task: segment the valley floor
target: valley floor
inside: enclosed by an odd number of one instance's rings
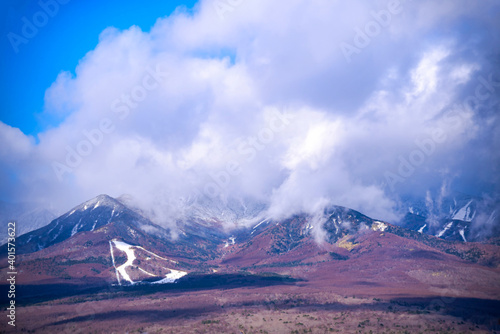
[[[243,282],[244,287],[226,288],[212,286],[193,290],[138,287],[128,288],[106,288],[97,293],[90,293],[39,302],[18,308],[17,331],[28,333],[240,333],[469,333],[500,333],[500,301],[496,300],[452,297],[446,295],[417,297],[418,291],[401,294],[396,291],[365,289],[358,295],[353,294],[353,290],[346,291],[334,286],[315,286],[309,282],[298,282],[279,284],[247,284]]]

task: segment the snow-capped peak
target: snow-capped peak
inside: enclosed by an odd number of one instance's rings
[[[475,215],[475,211],[471,209],[472,200],[470,200],[467,204],[458,210],[457,210],[452,219],[456,220],[460,220],[464,221],[471,222]]]
[[[102,194],[83,203],[73,208],[67,215],[68,216],[72,215],[77,211],[85,211],[89,209],[93,210],[99,207],[107,207],[115,209],[118,209],[122,204],[108,195]]]

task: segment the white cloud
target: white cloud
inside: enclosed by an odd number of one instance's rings
[[[99,45],[82,59],[73,76],[64,71],[46,92],[46,114],[57,114],[62,120],[59,126],[39,134],[39,144],[17,130],[0,123],[3,146],[0,150],[3,169],[23,175],[15,192],[3,191],[16,199],[44,199],[58,204],[62,210],[100,193],[116,196],[126,193],[134,195],[162,223],[171,223],[183,210],[178,207],[179,199],[203,192],[215,184],[222,197],[252,198],[268,204],[270,214],[281,216],[300,210],[317,210],[318,203],[344,205],[380,219],[397,220],[394,207],[400,194],[391,192],[384,184],[384,172],[397,168],[397,159],[415,150],[415,141],[427,138],[433,130],[441,129],[448,138],[397,191],[408,191],[409,186],[432,187],[445,165],[464,175],[470,174],[473,165],[464,164],[459,152],[477,137],[478,128],[484,126],[476,110],[460,109],[461,121],[455,127],[446,123],[444,112],[474,92],[478,74],[495,67],[484,60],[498,49],[486,50],[487,42],[450,31],[466,19],[477,36],[484,36],[498,24],[490,21],[484,26],[478,22],[495,3],[487,1],[478,6],[465,1],[423,2],[405,2],[401,13],[348,64],[338,45],[354,38],[356,27],[362,27],[373,18],[371,11],[381,11],[387,6],[384,2],[272,1],[245,1],[221,20],[210,1],[202,1],[193,16],[180,12],[159,20],[148,34],[135,27],[124,31],[108,28],[101,34]],[[68,149],[85,153],[76,165],[64,171],[60,182],[52,167],[54,161],[67,165]],[[289,123],[275,118],[277,114],[290,116]],[[495,115],[491,124],[499,124]],[[273,130],[272,125],[285,125]]]

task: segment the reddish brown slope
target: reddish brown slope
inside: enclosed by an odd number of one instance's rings
[[[307,280],[304,284],[320,288],[332,285],[351,294],[382,295],[434,296],[439,295],[500,299],[500,270],[498,264],[500,253],[500,247],[492,245],[455,243],[427,236],[424,242],[395,234],[386,231],[391,229],[398,233],[400,228],[387,224],[380,231],[378,223],[374,224],[371,229],[364,229],[352,235],[346,234],[334,243],[323,242],[318,244],[306,230],[308,221],[295,218],[284,224],[270,227],[249,242],[236,246],[221,259],[221,269],[229,271],[243,269],[252,272],[272,272],[289,275]],[[288,250],[282,240],[293,239],[295,243]],[[490,266],[479,265],[490,262]],[[470,257],[470,261],[463,260]]]

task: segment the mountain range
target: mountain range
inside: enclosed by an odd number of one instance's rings
[[[23,284],[41,284],[66,283],[92,285],[128,285],[158,283],[171,283],[197,273],[238,272],[267,273],[296,276],[308,279],[325,279],[329,275],[337,276],[346,271],[363,270],[363,280],[387,284],[398,277],[402,283],[413,275],[438,271],[457,278],[465,270],[481,270],[484,280],[490,282],[492,288],[499,288],[496,271],[500,264],[500,247],[493,243],[465,242],[449,231],[465,228],[474,214],[472,202],[452,213],[453,228],[445,226],[446,231],[438,233],[439,237],[422,233],[422,226],[426,224],[424,217],[416,212],[407,216],[407,225],[413,223],[412,229],[373,219],[354,210],[338,206],[330,206],[314,215],[303,213],[279,220],[264,218],[249,227],[242,226],[229,229],[219,217],[209,215],[220,211],[196,209],[196,213],[170,227],[164,227],[157,225],[128,203],[105,195],[101,195],[77,206],[45,226],[20,236],[16,240],[18,258],[19,282]],[[7,254],[5,244],[0,249],[2,255]],[[1,268],[7,265],[6,257],[0,263]],[[474,289],[474,281],[464,282]]]
[[[466,195],[460,194],[456,194],[452,196],[443,197],[436,201],[426,197],[426,201],[415,199],[406,199],[403,204],[405,214],[399,225],[406,228],[447,240],[461,241],[466,242],[470,241],[481,242],[497,242],[500,235],[500,216],[498,210],[498,203],[491,202],[487,200]]]

